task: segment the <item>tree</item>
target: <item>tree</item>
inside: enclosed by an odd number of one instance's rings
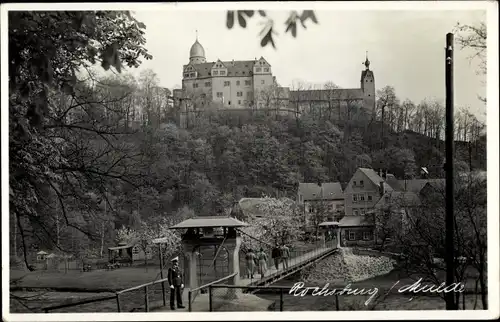
[[[108,102],[91,97],[95,87],[78,83],[79,73],[99,61],[106,71],[112,66],[120,72],[124,64],[130,67],[139,67],[141,57],[151,59],[145,48],[144,25],[133,18],[128,12],[120,11],[71,12],[11,11],[9,17],[9,100],[10,210],[15,214],[25,260],[27,265],[27,239],[32,231],[37,235],[44,234],[44,238],[51,239],[53,235],[47,225],[48,221],[41,221],[35,209],[39,202],[49,205],[58,204],[62,220],[67,226],[77,229],[89,236],[95,235],[75,222],[69,209],[79,203],[82,209],[90,210],[95,204],[88,205],[86,193],[92,187],[97,194],[104,195],[104,186],[111,180],[127,180],[121,172],[114,172],[126,162],[123,155],[114,160],[109,152],[102,154],[105,150],[102,142],[108,141],[108,148],[112,147],[109,136],[115,132],[105,122],[94,122],[101,118],[98,113]],[[36,223],[40,227],[39,231],[29,228]],[[94,160],[94,165],[89,165],[88,160]]]
[[[313,10],[305,10],[300,13],[297,11],[292,11],[285,23],[286,27],[285,33],[290,32],[294,38],[297,36],[297,31],[298,23],[300,23],[305,30],[306,28],[305,22],[310,19],[317,25],[318,21]],[[262,18],[264,26],[260,34],[262,38],[260,44],[263,48],[270,43],[275,49],[276,47],[273,37],[278,34],[274,28],[274,20],[268,16],[267,12],[263,10],[258,10],[257,13]],[[247,20],[251,18],[255,15],[255,11],[251,10],[244,10],[240,11],[227,11],[226,25],[228,29],[232,29],[237,18],[239,26],[246,29],[247,24]]]
[[[479,60],[479,67],[478,74],[482,75],[486,75],[487,67],[487,60],[486,56],[487,48],[487,27],[485,22],[482,21],[476,25],[465,25],[458,23],[455,28],[455,32],[458,34],[456,40],[461,49],[468,49],[473,51],[474,53],[470,58]],[[486,98],[482,97],[478,98],[486,104]]]
[[[265,197],[258,206],[260,212],[266,215],[262,218],[260,218],[253,222],[251,227],[244,228],[244,232],[269,245],[286,244],[293,242],[299,238],[301,231],[300,227],[302,223],[299,210],[293,201],[289,199],[277,199]],[[255,244],[254,240],[243,234],[243,243],[250,248]]]
[[[417,274],[438,285],[445,281],[445,272],[444,259],[446,251],[444,236],[442,232],[445,226],[445,190],[444,184],[435,183],[425,185],[420,194],[420,204],[416,207],[408,202],[398,204],[405,210],[412,210],[405,211],[407,226],[403,233],[397,235],[397,242],[408,261],[404,267],[410,275]],[[465,175],[460,173],[455,179],[455,236],[454,246],[456,274],[454,281],[464,283],[470,275],[471,267],[477,272],[476,277],[476,296],[480,293],[483,309],[487,309],[487,284],[486,201],[486,178],[480,173],[471,172]],[[464,297],[466,293],[457,293],[454,300],[458,308],[460,294]],[[478,292],[478,284],[481,288]],[[466,309],[464,303],[462,309]]]

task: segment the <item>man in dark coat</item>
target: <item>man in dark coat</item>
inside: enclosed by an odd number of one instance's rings
[[[183,280],[183,275],[181,270],[178,264],[178,257],[175,257],[172,261],[172,267],[169,268],[168,273],[168,282],[170,286],[170,306],[172,310],[175,310],[175,297],[177,301],[177,308],[186,308],[182,304],[182,291],[184,287]]]

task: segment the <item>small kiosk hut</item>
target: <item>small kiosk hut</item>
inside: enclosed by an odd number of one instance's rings
[[[228,217],[197,217],[186,220],[170,228],[171,229],[185,229],[186,231],[182,236],[182,244],[184,256],[184,263],[186,282],[190,289],[194,289],[198,287],[236,273],[229,282],[229,284],[237,285],[239,281],[239,252],[241,244],[241,237],[236,228],[248,226],[248,224],[234,218]]]
[[[325,238],[324,237],[325,242],[327,242],[336,239],[336,247],[340,249],[340,230],[339,226],[340,226],[339,222],[333,221],[329,221],[319,224],[319,225],[322,230],[323,230]]]

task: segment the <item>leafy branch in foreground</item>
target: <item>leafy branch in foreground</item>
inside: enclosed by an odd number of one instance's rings
[[[318,21],[313,10],[305,10],[300,13],[297,11],[292,11],[285,22],[286,30],[285,28],[285,33],[290,32],[294,38],[296,38],[299,24],[305,29],[307,29],[305,22],[309,19],[318,25]],[[260,46],[264,47],[271,43],[273,48],[277,48],[273,36],[279,35],[274,28],[274,20],[267,15],[266,11],[258,10],[257,12],[262,19],[261,24],[265,25],[260,34],[261,39]],[[255,11],[251,10],[243,10],[239,11],[227,11],[226,24],[228,29],[232,29],[235,24],[235,20],[237,20],[240,27],[245,28],[247,27],[247,20],[251,18],[255,15]]]

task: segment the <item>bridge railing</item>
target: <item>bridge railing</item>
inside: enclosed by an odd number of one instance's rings
[[[221,285],[225,285],[231,283],[233,279],[237,274],[236,272],[232,274],[217,280],[198,287],[193,289],[188,290],[188,308],[189,312],[191,312],[193,308],[193,304],[197,296],[201,293],[203,293],[208,290],[210,286],[216,284]]]
[[[267,259],[264,271],[263,273],[258,261],[252,265],[246,260],[246,256],[248,249],[242,248],[239,255],[240,278],[244,280],[249,280],[251,284],[255,281],[262,279],[264,272],[264,277],[274,274],[280,271],[288,269],[302,262],[307,257],[315,257],[319,255],[327,249],[334,248],[337,244],[336,238],[328,241],[322,240],[318,240],[311,242],[301,244],[298,248],[296,244],[289,247],[290,255],[287,259],[283,258],[272,259],[272,245],[261,243],[255,243],[252,249],[257,256],[259,250],[262,248],[267,255]]]
[[[340,311],[339,295],[335,294],[327,297],[323,296],[318,296],[312,297],[311,291],[304,297],[299,295],[300,291],[292,290],[291,286],[242,286],[213,284],[209,286],[209,311],[212,312],[216,311],[220,312],[239,311],[304,311],[312,309],[312,302],[322,297],[322,302],[323,310],[336,311]],[[230,295],[240,292],[240,300],[234,301],[235,297]],[[254,295],[247,294],[251,292],[253,293],[258,292],[259,298]]]

